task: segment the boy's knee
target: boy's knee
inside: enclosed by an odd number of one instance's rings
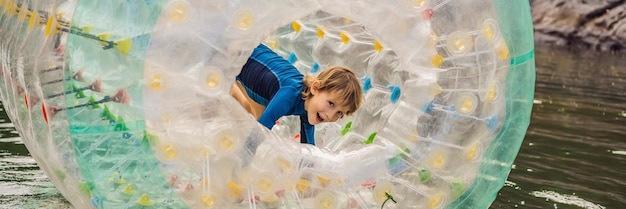
[[[240,89],[235,83],[231,89],[231,96],[235,98],[246,111],[250,113],[253,113],[252,107],[249,101],[248,101],[243,93]]]

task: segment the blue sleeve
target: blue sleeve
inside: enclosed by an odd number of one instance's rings
[[[314,136],[315,128],[313,125],[307,124],[309,123],[304,121],[308,120],[305,115],[300,117],[301,122],[300,141],[302,143],[307,143],[313,145],[315,145],[315,140]]]
[[[280,89],[274,96],[267,106],[263,113],[257,121],[269,129],[271,129],[279,118],[286,115],[293,107],[297,98],[299,98],[300,92],[294,88],[290,87],[286,87]]]

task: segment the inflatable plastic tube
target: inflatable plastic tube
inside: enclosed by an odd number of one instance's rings
[[[0,0],[0,23],[1,99],[6,110],[32,155],[63,195],[77,208],[487,208],[507,177],[529,123],[534,81],[534,57],[530,9],[527,1],[481,0],[465,1],[431,0],[378,1],[282,0],[172,0],[40,1]],[[351,117],[318,126],[316,130],[316,146],[294,143],[299,122],[291,117],[282,117],[271,131],[259,125],[228,93],[251,50],[260,42],[268,45],[304,73],[315,74],[331,64],[351,67],[361,79],[365,94],[365,104]]]

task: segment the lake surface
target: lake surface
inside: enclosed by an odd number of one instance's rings
[[[499,193],[491,208],[626,208],[626,53],[613,53],[537,46],[536,51],[537,78],[535,99],[530,127],[506,184]],[[3,110],[0,113],[0,209],[26,208],[48,208],[59,209],[72,208],[58,192],[30,156]]]

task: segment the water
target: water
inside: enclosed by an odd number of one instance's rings
[[[531,123],[521,149],[507,183],[492,206],[494,208],[511,208],[515,206],[526,208],[626,208],[626,58],[626,53],[604,53],[581,50],[568,51],[542,47],[537,47],[536,52],[537,74],[536,91]]]
[[[537,72],[537,79],[535,100],[530,127],[506,184],[490,208],[626,208],[626,66],[626,54],[620,54],[573,50],[557,49],[538,45],[536,50]],[[0,209],[27,208],[54,208],[63,209],[71,207],[57,191],[32,159],[8,119],[4,111],[0,111]]]
[[[69,208],[69,204],[57,191],[51,182],[39,168],[34,160],[29,154],[14,128],[3,109],[0,112],[0,209],[14,209],[23,208],[27,209],[36,208],[62,209]]]

